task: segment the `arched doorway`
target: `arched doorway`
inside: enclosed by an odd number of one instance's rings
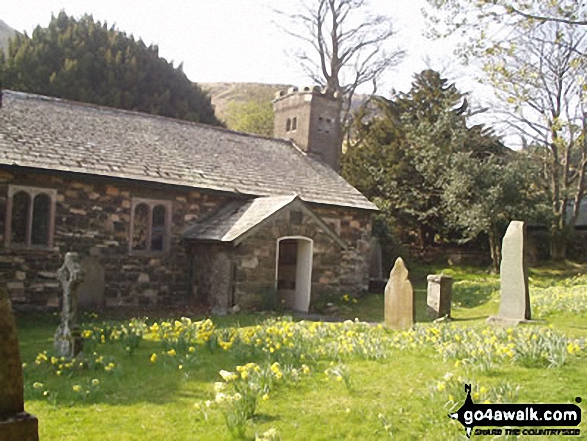
[[[310,303],[311,293],[312,259],[313,261],[313,241],[309,238],[298,236],[292,237],[283,237],[277,240],[276,267],[276,273],[275,282],[279,297],[285,300],[285,306],[290,309],[303,312],[308,312]]]

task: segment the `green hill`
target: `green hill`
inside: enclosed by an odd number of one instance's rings
[[[5,23],[1,20],[0,21],[0,48],[5,51],[7,50],[8,46],[8,41],[16,32],[15,30],[10,27]]]
[[[215,108],[216,117],[222,120],[226,120],[229,109],[231,103],[236,102],[243,103],[253,101],[264,103],[269,102],[274,98],[277,91],[286,89],[291,86],[286,85],[255,83],[244,83],[221,82],[217,83],[198,83],[204,90],[208,91],[211,97],[212,103]]]

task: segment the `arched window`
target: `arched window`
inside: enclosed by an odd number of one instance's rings
[[[156,205],[153,210],[151,229],[152,232],[151,237],[151,250],[156,251],[164,251],[165,226],[165,220],[166,218],[165,213],[166,211],[164,205]]]
[[[162,253],[168,250],[169,244],[171,217],[171,201],[154,200],[146,199],[134,199],[132,204],[131,221],[130,241],[129,248],[132,253]]]
[[[11,231],[10,243],[15,244],[19,244],[26,245],[27,241],[27,228],[31,199],[28,193],[24,191],[20,191],[12,197],[12,208]]]
[[[49,196],[43,193],[34,196],[33,206],[31,240],[31,245],[47,245],[49,236],[49,230],[50,226],[49,217],[51,201]]]
[[[45,248],[53,246],[53,237],[55,210],[56,190],[24,186],[14,186],[10,185],[8,191],[8,197],[6,214],[5,241],[6,246],[33,248]]]
[[[149,209],[148,205],[144,203],[140,203],[134,207],[132,242],[132,249],[136,251],[141,250],[145,251],[148,250],[147,245],[149,226]]]

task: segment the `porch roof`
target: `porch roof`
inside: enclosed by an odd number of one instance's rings
[[[186,228],[183,233],[183,238],[188,241],[212,241],[238,244],[244,240],[249,233],[258,225],[292,203],[298,204],[299,208],[314,219],[326,233],[334,239],[341,247],[346,248],[346,244],[342,240],[328,225],[312,212],[296,194],[286,196],[279,196],[261,197],[246,201],[231,201],[215,213],[211,214]]]

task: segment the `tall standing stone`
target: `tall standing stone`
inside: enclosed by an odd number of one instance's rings
[[[400,256],[396,261],[390,273],[389,279],[385,288],[385,305],[384,314],[386,326],[393,329],[404,330],[409,329],[413,326],[415,319],[414,299],[412,286],[408,278],[408,272],[403,261]]]
[[[24,411],[23,380],[22,366],[15,322],[12,312],[11,302],[5,289],[0,289],[0,441],[38,441],[38,422],[36,418]]]
[[[59,355],[72,358],[81,352],[83,340],[79,326],[78,313],[78,290],[83,281],[83,271],[81,267],[81,259],[78,253],[68,252],[65,256],[64,263],[58,271],[58,275],[63,287],[63,293],[61,322],[56,331],[54,338],[54,342],[55,348]]]
[[[501,300],[498,315],[489,319],[490,321],[512,323],[519,322],[531,319],[531,315],[528,282],[528,272],[526,254],[526,227],[523,221],[512,221],[508,227],[502,243],[502,259],[500,268]]]

